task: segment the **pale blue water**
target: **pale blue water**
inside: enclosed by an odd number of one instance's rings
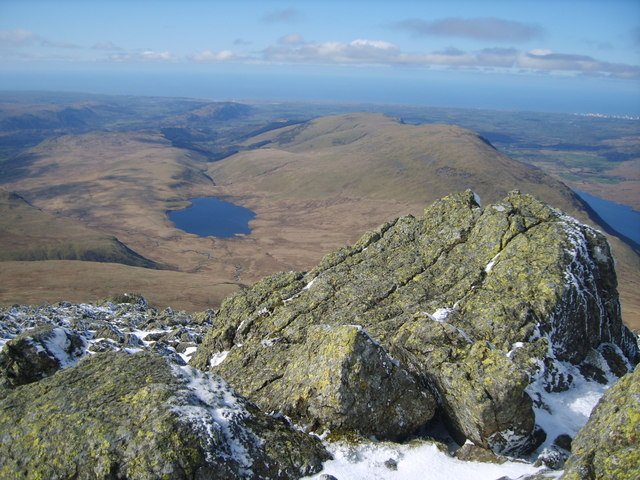
[[[609,225],[616,231],[637,243],[640,244],[640,213],[636,212],[630,207],[587,194],[587,193],[575,190],[575,193],[579,195],[584,201],[588,203],[595,212]]]
[[[238,65],[234,71],[155,71],[129,72],[113,70],[99,71],[35,72],[29,73],[5,71],[0,78],[0,90],[27,90],[72,91],[93,93],[196,97],[218,100],[253,100],[393,103],[413,105],[550,112],[583,113],[593,112],[617,115],[640,115],[640,87],[636,82],[625,80],[586,78],[579,79],[435,71],[415,69],[378,69],[362,67],[354,70],[301,67],[286,71],[275,68],[261,68]]]
[[[240,234],[249,234],[251,230],[248,224],[255,217],[255,213],[248,209],[237,205],[214,198],[195,198],[189,200],[193,205],[185,209],[168,212],[169,219],[181,230],[201,236],[214,236],[220,238],[230,238]]]

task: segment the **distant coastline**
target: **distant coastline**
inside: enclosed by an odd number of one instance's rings
[[[423,106],[560,113],[640,118],[640,89],[626,81],[620,81],[616,88],[610,88],[610,83],[604,85],[596,78],[578,82],[570,78],[559,77],[552,83],[528,76],[508,76],[497,74],[479,74],[426,70],[406,72],[399,69],[387,71],[382,75],[378,69],[370,68],[372,75],[368,77],[326,72],[322,69],[300,68],[297,74],[273,69],[264,71],[244,66],[234,71],[210,71],[202,70],[187,72],[150,70],[136,72],[105,70],[87,70],[63,72],[37,71],[5,71],[0,78],[0,90],[31,90],[133,95],[204,98],[218,101],[239,98],[266,101],[308,101],[395,104]]]

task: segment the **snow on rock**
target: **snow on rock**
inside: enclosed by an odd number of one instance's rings
[[[78,340],[79,346],[72,345],[73,336],[71,331],[62,327],[58,327],[51,330],[51,335],[46,338],[43,338],[42,343],[45,347],[48,353],[56,359],[59,363],[61,368],[67,368],[76,364],[80,358],[84,355],[87,343],[85,339],[81,337]]]
[[[105,302],[99,305],[94,305],[85,303],[75,304],[64,302],[53,305],[36,306],[20,305],[0,309],[0,352],[7,341],[31,329],[47,326],[55,327],[52,338],[46,342],[46,348],[59,355],[60,363],[69,366],[76,360],[63,355],[66,340],[58,328],[64,328],[83,338],[86,343],[87,354],[124,349],[133,352],[143,349],[151,349],[181,357],[184,362],[188,362],[201,341],[205,331],[211,324],[211,312],[205,312],[193,315],[170,309],[159,311],[150,307],[142,297],[132,294],[117,297],[130,303],[121,303]]]
[[[206,374],[187,366],[172,365],[174,376],[181,378],[185,383],[186,390],[180,392],[181,401],[169,400],[171,407],[185,421],[189,423],[194,432],[200,432],[209,445],[205,450],[209,460],[213,460],[211,452],[222,455],[239,466],[239,474],[244,477],[250,478],[252,474],[251,469],[253,462],[250,452],[261,448],[262,441],[250,431],[242,428],[241,422],[249,416],[246,407],[246,401],[237,396],[222,378],[210,374]]]
[[[332,475],[339,480],[447,480],[455,479],[476,480],[493,480],[503,477],[516,478],[526,475],[532,475],[542,470],[528,463],[513,461],[500,464],[461,461],[450,456],[441,445],[427,441],[414,441],[407,444],[398,444],[387,442],[364,441],[354,444],[340,442],[326,444],[335,459],[325,462],[322,472],[313,476],[304,477],[309,480],[321,480],[323,475]]]

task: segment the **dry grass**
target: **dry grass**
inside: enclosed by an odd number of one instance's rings
[[[181,272],[161,271],[110,263],[99,263],[80,261],[54,261],[20,262],[1,262],[0,277],[0,304],[9,305],[16,303],[39,304],[46,302],[53,303],[64,300],[74,302],[90,302],[116,294],[126,292],[138,292],[145,296],[151,305],[160,308],[169,307],[191,311],[200,311],[218,306],[224,297],[239,288],[238,284],[206,274],[190,274]]]
[[[125,291],[138,291],[158,305],[195,310],[217,306],[225,294],[243,284],[251,284],[266,275],[280,270],[308,270],[332,249],[355,241],[361,234],[390,219],[410,213],[416,215],[437,198],[470,187],[487,203],[501,199],[511,189],[529,192],[585,221],[586,217],[569,190],[560,183],[497,152],[474,133],[453,126],[408,126],[378,115],[351,115],[317,120],[304,128],[288,127],[251,139],[247,143],[272,139],[275,143],[207,165],[200,159],[169,145],[159,136],[125,133],[69,136],[46,142],[30,153],[35,154],[30,176],[4,187],[19,192],[44,211],[75,218],[94,231],[114,236],[144,257],[171,267],[177,271],[155,271],[117,265],[79,262],[4,262],[0,274],[0,303],[94,299]],[[250,235],[235,239],[202,238],[174,229],[164,212],[184,205],[187,197],[221,197],[251,209],[257,214]],[[640,305],[637,256],[621,243],[615,243],[625,323],[640,330]],[[216,186],[199,172],[206,167]]]

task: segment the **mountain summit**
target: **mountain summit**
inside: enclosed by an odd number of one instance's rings
[[[580,381],[606,382],[631,370],[640,358],[636,339],[621,321],[613,262],[606,239],[596,231],[528,195],[512,192],[499,203],[481,207],[472,191],[439,199],[419,217],[402,217],[364,235],[355,245],[333,251],[308,273],[281,273],[266,278],[250,289],[228,296],[192,362],[197,368],[214,371],[266,411],[278,411],[313,430],[350,429],[364,435],[393,438],[411,435],[436,413],[432,405],[436,401],[454,437],[497,452],[520,456],[533,450],[547,437],[545,418],[565,415],[548,398],[549,393],[570,390]]]

